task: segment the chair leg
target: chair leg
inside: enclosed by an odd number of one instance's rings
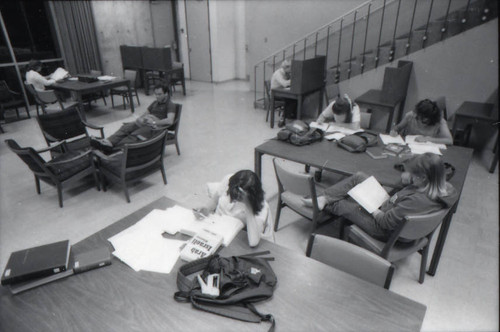
[[[429,248],[429,244],[427,244],[422,250],[421,264],[420,269],[419,282],[421,285],[424,281],[425,276],[426,272],[427,259],[428,255]]]
[[[114,108],[114,102],[113,95],[111,92],[110,96],[111,94],[112,108]]]
[[[310,257],[314,241],[315,235],[316,234],[311,234],[309,238],[309,240],[306,249],[306,256],[309,257]]]
[[[180,156],[180,149],[177,141],[176,140],[175,144],[178,156],[179,154]]]
[[[36,190],[37,194],[41,195],[39,194],[41,194],[40,185],[40,181],[38,177],[36,176],[34,176],[35,180]]]
[[[123,106],[124,111],[126,108],[126,100],[125,102],[126,97],[123,95],[122,94]]]
[[[139,98],[137,92],[135,92],[135,94],[137,101],[137,102],[140,107],[140,103]],[[132,99],[132,96],[131,97]]]
[[[281,210],[283,206],[282,202],[280,197],[278,200],[276,216],[274,226],[274,231],[276,232],[278,229],[279,222]],[[278,195],[280,195],[279,192]]]
[[[29,112],[29,110],[25,105],[25,108],[28,118],[31,118],[31,116]]]
[[[123,188],[127,203],[130,203],[131,202],[130,199],[127,186],[125,181],[123,184]]]
[[[160,171],[161,171],[164,184],[166,185],[167,183],[166,173],[164,168],[163,165],[160,167]]]
[[[62,209],[63,205],[63,196],[62,189],[61,185],[57,185],[58,197],[59,201],[59,205]]]

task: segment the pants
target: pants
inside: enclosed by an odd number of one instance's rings
[[[359,172],[349,177],[344,179],[325,190],[324,195],[328,203],[325,207],[326,211],[337,216],[342,216],[357,226],[370,235],[381,240],[387,240],[388,234],[385,230],[379,227],[376,221],[371,214],[370,214],[348,195],[347,194],[348,191],[358,184],[364,181],[369,176],[363,173]]]
[[[153,129],[147,126],[138,126],[134,121],[129,123],[124,123],[117,132],[116,132],[111,136],[108,139],[113,145],[115,147],[123,146],[124,144],[137,143],[151,138],[158,132]]]

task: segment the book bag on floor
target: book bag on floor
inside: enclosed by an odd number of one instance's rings
[[[179,291],[174,294],[174,299],[179,302],[191,302],[196,309],[243,321],[258,323],[265,321],[272,323],[269,331],[274,331],[275,323],[273,316],[269,314],[262,314],[255,309],[253,303],[271,298],[277,282],[277,278],[268,262],[273,257],[255,257],[262,255],[269,254],[269,251],[239,256],[223,257],[216,255],[193,261],[180,267],[177,276],[177,286]],[[216,293],[202,293],[202,287],[209,285],[214,285],[218,283]],[[201,271],[198,277],[191,279],[187,276]]]

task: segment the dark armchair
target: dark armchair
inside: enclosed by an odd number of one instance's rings
[[[48,161],[41,157],[40,153],[46,152],[65,144],[64,140],[58,144],[44,149],[36,150],[30,147],[21,148],[16,141],[11,138],[5,141],[10,149],[22,159],[34,174],[37,194],[41,194],[40,185],[40,180],[48,184],[57,188],[60,208],[63,208],[63,199],[62,188],[92,174],[98,191],[100,188],[95,166],[93,161],[92,154],[90,150],[83,152],[70,152],[62,154]]]
[[[18,120],[19,118],[19,107],[24,107],[26,111],[28,118],[30,118],[29,110],[26,107],[25,103],[20,93],[10,90],[7,84],[4,80],[0,80],[0,119],[3,119],[5,111],[11,109],[15,109]]]
[[[112,103],[112,107],[114,108],[114,101],[113,96],[118,95],[122,97],[124,110],[126,107],[126,103],[127,99],[130,103],[133,103],[133,97],[135,96],[137,100],[138,106],[140,103],[136,88],[137,71],[133,70],[124,70],[124,78],[130,81],[130,88],[131,94],[129,94],[129,90],[127,86],[121,87],[117,87],[110,90],[111,99]]]
[[[106,189],[106,181],[121,183],[127,202],[130,203],[130,199],[127,187],[128,183],[140,179],[157,171],[161,172],[164,184],[167,184],[166,175],[163,162],[166,131],[163,131],[151,139],[143,142],[131,144],[127,144],[118,152],[108,156],[97,150],[94,152],[98,158],[98,167],[104,192]]]
[[[41,108],[43,114],[52,113],[61,111],[73,108],[77,108],[80,104],[76,101],[68,101],[68,102],[61,100],[54,90],[37,91],[32,85],[25,82],[25,86],[28,91],[33,97],[37,105],[37,114],[39,114],[39,105]]]
[[[165,142],[165,146],[175,144],[178,156],[179,154],[180,156],[180,150],[178,142],[178,135],[181,116],[182,109],[182,105],[178,104],[175,104],[176,108],[175,118],[174,119],[174,123],[169,127],[166,138]]]
[[[37,117],[38,123],[48,146],[61,141],[66,140],[66,149],[75,151],[90,148],[90,139],[88,131],[88,128],[100,131],[100,138],[104,138],[104,132],[103,127],[94,125],[87,122],[82,114],[78,109],[72,108],[73,109],[64,110],[59,112],[39,115]]]

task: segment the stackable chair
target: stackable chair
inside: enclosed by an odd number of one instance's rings
[[[180,150],[178,142],[178,135],[181,116],[182,109],[182,105],[179,104],[175,104],[176,110],[175,115],[174,122],[168,129],[166,138],[165,143],[166,146],[170,145],[175,144],[176,150],[177,150],[177,154],[180,155]]]
[[[70,101],[66,102],[61,100],[54,90],[47,90],[41,91],[37,90],[30,84],[24,83],[28,91],[34,98],[37,105],[37,114],[41,114],[39,112],[38,106],[40,106],[43,114],[52,113],[61,111],[73,108],[78,108],[79,104],[77,101]]]
[[[390,237],[387,241],[381,241],[374,238],[355,225],[349,226],[344,234],[345,239],[375,253],[390,262],[394,262],[404,258],[416,252],[421,253],[421,261],[419,279],[419,283],[423,283],[425,277],[428,253],[432,235],[448,213],[449,209],[443,209],[436,212],[422,215],[406,216],[397,228],[392,233]]]
[[[306,255],[314,259],[340,270],[385,288],[389,289],[395,267],[388,261],[372,252],[348,242],[335,238],[318,234],[311,234],[307,247]]]
[[[96,101],[100,99],[102,99],[104,103],[104,105],[107,105],[106,96],[106,92],[104,91],[100,91],[94,93],[86,94],[82,96],[84,102],[88,103],[89,108],[92,101]],[[102,75],[102,72],[99,70],[90,70],[90,75],[95,76],[97,77]]]
[[[88,128],[99,131],[101,138],[104,138],[104,132],[103,127],[94,125],[87,122],[81,112],[77,108],[73,108],[53,113],[37,115],[37,120],[46,142],[48,146],[50,146],[61,141],[65,140],[67,149],[75,151],[90,148],[90,136],[88,132]]]
[[[319,225],[333,218],[331,214],[319,210],[317,202],[316,186],[312,175],[290,171],[283,167],[284,162],[275,158],[274,157],[273,162],[278,184],[278,199],[277,210],[274,228],[276,232],[278,229],[280,215],[283,208],[287,207],[307,219],[311,220],[313,224],[313,233]],[[313,207],[306,207],[302,202],[301,198],[306,196],[312,198],[313,203]]]
[[[131,94],[130,96],[128,87],[124,86],[117,87],[110,90],[111,99],[112,103],[112,107],[114,108],[114,101],[113,96],[118,95],[122,97],[124,110],[126,107],[126,103],[127,99],[130,103],[133,103],[133,97],[135,96],[137,100],[138,105],[140,105],[139,97],[138,96],[136,87],[136,83],[137,71],[133,70],[124,70],[124,78],[130,81],[130,88]]]
[[[128,183],[138,180],[160,170],[165,186],[167,183],[166,175],[163,162],[166,130],[160,133],[151,139],[143,142],[131,144],[125,144],[122,149],[118,152],[108,156],[98,151],[93,152],[98,158],[98,167],[104,192],[106,189],[106,181],[118,182],[122,186],[127,202],[130,203],[130,199],[127,187]]]
[[[10,149],[20,157],[28,166],[34,175],[37,193],[41,194],[40,185],[40,180],[48,184],[57,188],[59,202],[59,206],[63,208],[63,196],[62,191],[64,187],[81,179],[90,175],[93,175],[97,189],[100,190],[99,183],[91,151],[91,150],[75,152],[73,151],[62,154],[57,157],[47,161],[39,154],[45,152],[65,144],[64,140],[57,145],[42,149],[36,150],[30,147],[21,148],[12,138],[5,141]]]
[[[274,106],[274,110],[271,110],[271,94],[270,81],[268,80],[267,79],[264,83],[266,97],[265,104],[267,111],[266,118],[266,122],[268,122],[269,116],[271,111],[275,112],[277,109],[280,113],[284,111],[285,104],[284,100],[275,100]]]

